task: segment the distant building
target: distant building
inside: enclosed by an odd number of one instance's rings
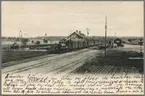
[[[85,39],[86,35],[84,34],[80,31],[76,30],[76,31],[69,35],[66,39],[68,40],[72,39],[70,40],[77,39]]]
[[[65,46],[69,47],[69,50],[83,48],[95,45],[97,44],[97,41],[91,37],[89,37],[84,34],[80,31],[77,30],[71,34],[67,37],[61,40],[60,40],[59,44],[60,42],[61,46]]]

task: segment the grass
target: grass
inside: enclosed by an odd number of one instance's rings
[[[2,63],[6,63],[7,62],[20,60],[27,59],[33,57],[35,57],[44,55],[48,54],[46,52],[42,52],[38,51],[39,52],[29,51],[20,51],[8,50],[4,50],[6,51],[2,51]]]
[[[123,67],[136,67],[134,68],[138,69],[142,68],[143,70],[143,59],[129,59],[129,57],[139,57],[141,56],[140,53],[139,53],[135,51],[118,50],[114,49],[110,49],[108,50],[107,51],[107,58],[106,56],[105,58],[103,53],[101,54],[98,55],[100,56],[95,56],[97,57],[91,59],[91,60],[84,63],[81,67],[78,68],[73,72],[78,73],[86,73],[84,72],[95,73],[97,71],[97,67],[100,66],[106,66],[104,65],[118,67],[118,68]]]

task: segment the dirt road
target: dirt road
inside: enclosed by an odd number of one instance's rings
[[[86,60],[90,59],[98,53],[100,51],[96,50],[84,49],[82,50],[80,50],[72,52],[56,55],[51,57],[47,57],[42,59],[37,60],[24,63],[11,66],[7,67],[2,70],[3,73],[26,73],[24,74],[29,73],[41,73],[45,74],[53,72],[51,73],[58,73],[63,72],[68,73],[72,71],[83,64]]]

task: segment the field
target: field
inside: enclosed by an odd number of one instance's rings
[[[106,71],[110,72],[110,73],[114,71],[116,71],[116,73],[123,72],[127,71],[128,69],[131,70],[137,70],[141,73],[143,73],[143,59],[141,58],[142,54],[140,54],[139,49],[139,47],[135,48],[125,48],[109,49],[107,51],[107,57],[104,57],[104,52],[101,53],[97,56],[86,62],[81,66],[74,71],[74,73],[98,73],[103,69],[99,69],[104,67],[104,71],[100,72],[102,73]],[[105,66],[108,66],[108,68],[106,67],[105,69]],[[129,59],[132,58],[134,59]],[[114,70],[115,69],[117,70]]]
[[[12,61],[16,61],[30,58],[40,56],[48,54],[46,53],[48,52],[40,51],[26,51],[12,50],[4,50],[6,51],[2,51],[2,63],[4,63]],[[2,67],[5,67],[5,64],[2,64]]]

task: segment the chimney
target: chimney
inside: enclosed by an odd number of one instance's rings
[[[78,33],[78,30],[75,31]]]
[[[81,34],[81,31],[79,31],[79,34]]]

